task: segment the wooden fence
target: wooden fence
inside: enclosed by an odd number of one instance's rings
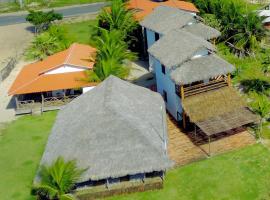
[[[0,70],[0,82],[1,82],[6,79],[14,68],[17,62],[17,59],[14,57],[10,59],[10,60],[4,68]]]

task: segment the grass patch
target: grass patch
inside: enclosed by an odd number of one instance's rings
[[[92,37],[95,33],[94,26],[97,26],[97,20],[89,20],[87,21],[75,23],[65,24],[60,25],[67,31],[68,39],[71,41],[78,42],[78,43],[94,45],[94,41],[93,41]]]
[[[30,190],[34,176],[41,158],[47,139],[56,116],[56,112],[48,112],[50,113],[45,113],[41,116],[24,116],[0,129],[1,132],[0,137],[0,185],[1,200],[26,200],[35,199],[30,194]]]
[[[180,168],[168,172],[165,178],[165,182],[163,190],[140,193],[109,198],[109,200],[122,200],[126,199],[133,200],[157,200],[161,199],[172,200],[190,200],[195,199],[200,200],[211,199],[235,199],[233,200],[242,199],[248,200],[265,199],[270,199],[270,194],[269,190],[270,186],[270,173],[269,169],[270,161],[270,157],[269,150],[260,145],[254,145],[241,150],[225,154],[218,156]]]

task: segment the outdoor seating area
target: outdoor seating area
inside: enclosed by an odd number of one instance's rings
[[[173,117],[167,114],[168,130],[168,138],[169,142],[168,151],[170,159],[175,162],[175,167],[181,166],[192,163],[192,162],[202,160],[207,158],[211,155],[215,155],[234,150],[242,148],[256,143],[255,137],[248,132],[245,127],[241,127],[236,129],[227,131],[213,136],[210,142],[210,154],[209,151],[209,147],[208,138],[202,131],[198,131],[196,136],[193,131],[186,131],[181,128],[181,125],[175,121]]]

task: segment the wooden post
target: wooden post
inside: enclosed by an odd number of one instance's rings
[[[184,110],[183,109],[182,118],[183,124],[183,128],[186,129],[186,115]],[[185,86],[181,85],[180,92],[181,99],[182,101],[185,97],[184,92],[184,87]]]
[[[184,93],[184,86],[182,85],[180,89],[180,95],[182,100],[185,98]]]
[[[209,149],[209,156],[211,156],[211,150],[210,148],[211,144],[210,146],[211,140],[209,135],[208,137]]]
[[[227,83],[230,88],[231,85],[231,75],[229,73],[227,76]]]
[[[197,131],[196,124],[194,124],[194,128],[195,138],[195,143],[197,139]]]
[[[44,96],[42,92],[41,94],[42,101],[41,104],[41,115],[43,113],[44,105]]]
[[[18,96],[16,94],[15,98],[16,108],[17,110],[19,106],[18,100]]]

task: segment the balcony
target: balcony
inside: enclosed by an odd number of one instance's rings
[[[226,86],[230,85],[230,77],[228,76],[223,76],[216,79],[208,81],[210,82],[205,83],[201,83],[190,85],[186,85],[182,86],[176,85],[176,94],[180,97],[187,97],[210,91],[219,89]]]

